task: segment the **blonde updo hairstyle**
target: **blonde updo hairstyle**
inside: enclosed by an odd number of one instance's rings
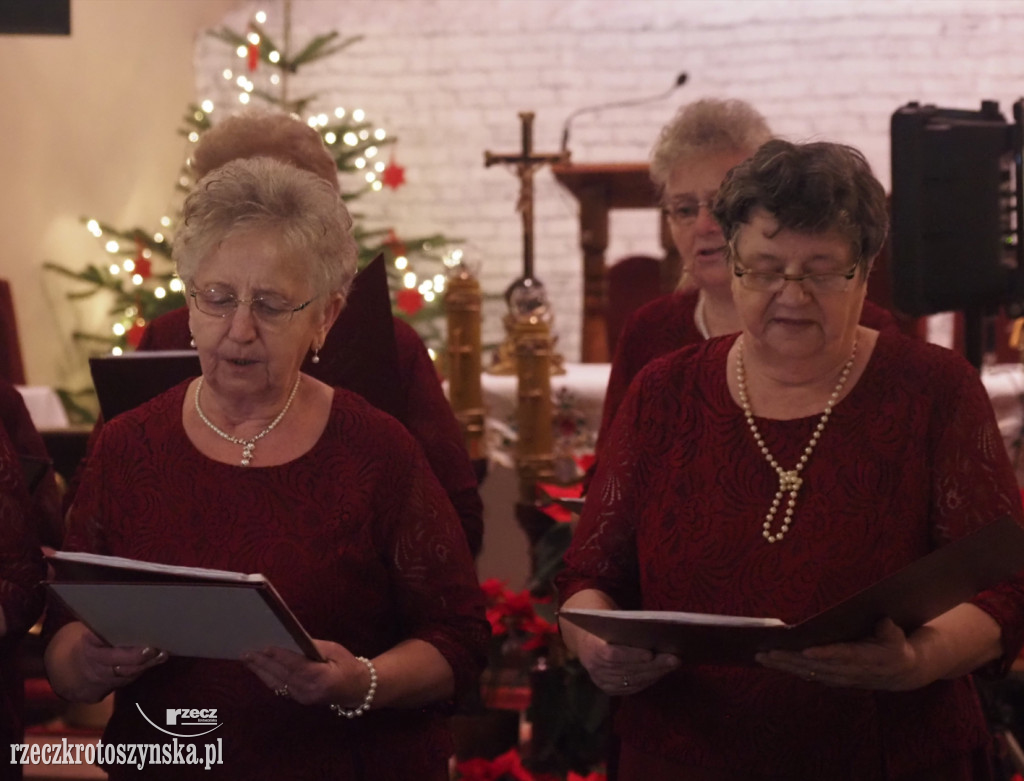
[[[196,179],[201,179],[215,169],[233,160],[244,158],[270,157],[315,174],[339,191],[337,164],[317,131],[293,115],[268,109],[254,108],[232,115],[205,131],[200,137],[192,154],[190,164]]]
[[[268,157],[257,157],[249,159],[235,159],[215,168],[199,181],[185,201],[181,222],[173,244],[173,255],[179,277],[190,287],[200,267],[227,238],[249,231],[268,231],[279,238],[282,248],[308,265],[309,276],[317,295],[336,293],[346,297],[356,270],[358,250],[351,233],[352,220],[342,201],[337,188],[320,176]]]

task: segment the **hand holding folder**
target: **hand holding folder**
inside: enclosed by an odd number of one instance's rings
[[[323,661],[312,640],[269,581],[263,575],[190,567],[170,566],[117,557],[80,553],[58,552],[47,557],[55,572],[55,578],[46,584],[48,590],[98,636],[112,646],[154,647],[173,655],[237,660],[247,653],[270,647],[286,648],[316,661]]]
[[[559,617],[611,643],[676,654],[688,664],[752,665],[756,652],[774,650],[802,650],[809,647],[858,640],[871,635],[880,619],[888,617],[908,633],[981,592],[1024,570],[1024,530],[1011,517],[1004,517],[934,551],[817,615],[795,624],[787,624],[776,618],[731,616],[661,611],[562,609]]]

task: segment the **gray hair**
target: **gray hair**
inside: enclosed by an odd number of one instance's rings
[[[694,158],[725,152],[747,152],[751,154],[773,136],[763,116],[747,103],[741,100],[702,99],[686,105],[679,109],[672,120],[663,127],[651,153],[650,162],[650,176],[659,189],[664,187],[672,171],[682,163]]]
[[[352,220],[337,191],[321,177],[267,157],[234,160],[215,169],[198,182],[185,201],[180,225],[173,244],[173,254],[179,277],[190,285],[201,263],[212,255],[223,241],[233,235],[253,230],[271,230],[279,236],[285,248],[301,257],[309,266],[309,274],[316,294],[339,293],[346,296],[356,270],[358,249],[351,232]]]

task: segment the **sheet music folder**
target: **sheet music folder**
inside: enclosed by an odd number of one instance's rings
[[[112,646],[156,647],[173,655],[220,659],[238,659],[245,653],[271,647],[285,648],[322,662],[312,640],[265,576],[201,568],[168,566],[117,557],[59,551],[46,557],[56,576],[45,584],[48,590],[99,637]]]
[[[169,350],[165,351],[139,351],[118,355],[108,354],[89,357],[90,369],[104,420],[109,421],[119,414],[134,408],[168,390],[186,379],[199,376],[201,371],[198,355],[195,350]]]
[[[907,633],[1024,569],[1024,530],[1008,515],[932,552],[826,610],[799,623],[789,625],[777,619],[652,611],[562,609],[559,616],[611,643],[677,654],[689,664],[752,665],[757,652],[775,649],[792,650],[859,639],[872,635],[877,622],[887,615]]]

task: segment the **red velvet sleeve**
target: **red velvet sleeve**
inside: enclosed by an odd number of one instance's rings
[[[933,515],[939,544],[961,537],[999,515],[1009,514],[1020,523],[1024,523],[1020,495],[991,404],[983,385],[973,370],[965,370],[959,384],[944,402],[941,414],[934,416],[930,447],[934,457],[932,480]],[[1005,674],[1024,646],[1024,573],[999,587],[982,593],[971,602],[994,618],[1002,630],[1003,657],[984,669],[989,674]]]
[[[396,319],[395,330],[401,376],[406,406],[402,421],[423,449],[431,468],[447,494],[457,513],[472,554],[476,556],[481,549],[483,533],[483,508],[474,471],[465,446],[461,429],[442,388],[433,365],[420,337],[407,323]]]

